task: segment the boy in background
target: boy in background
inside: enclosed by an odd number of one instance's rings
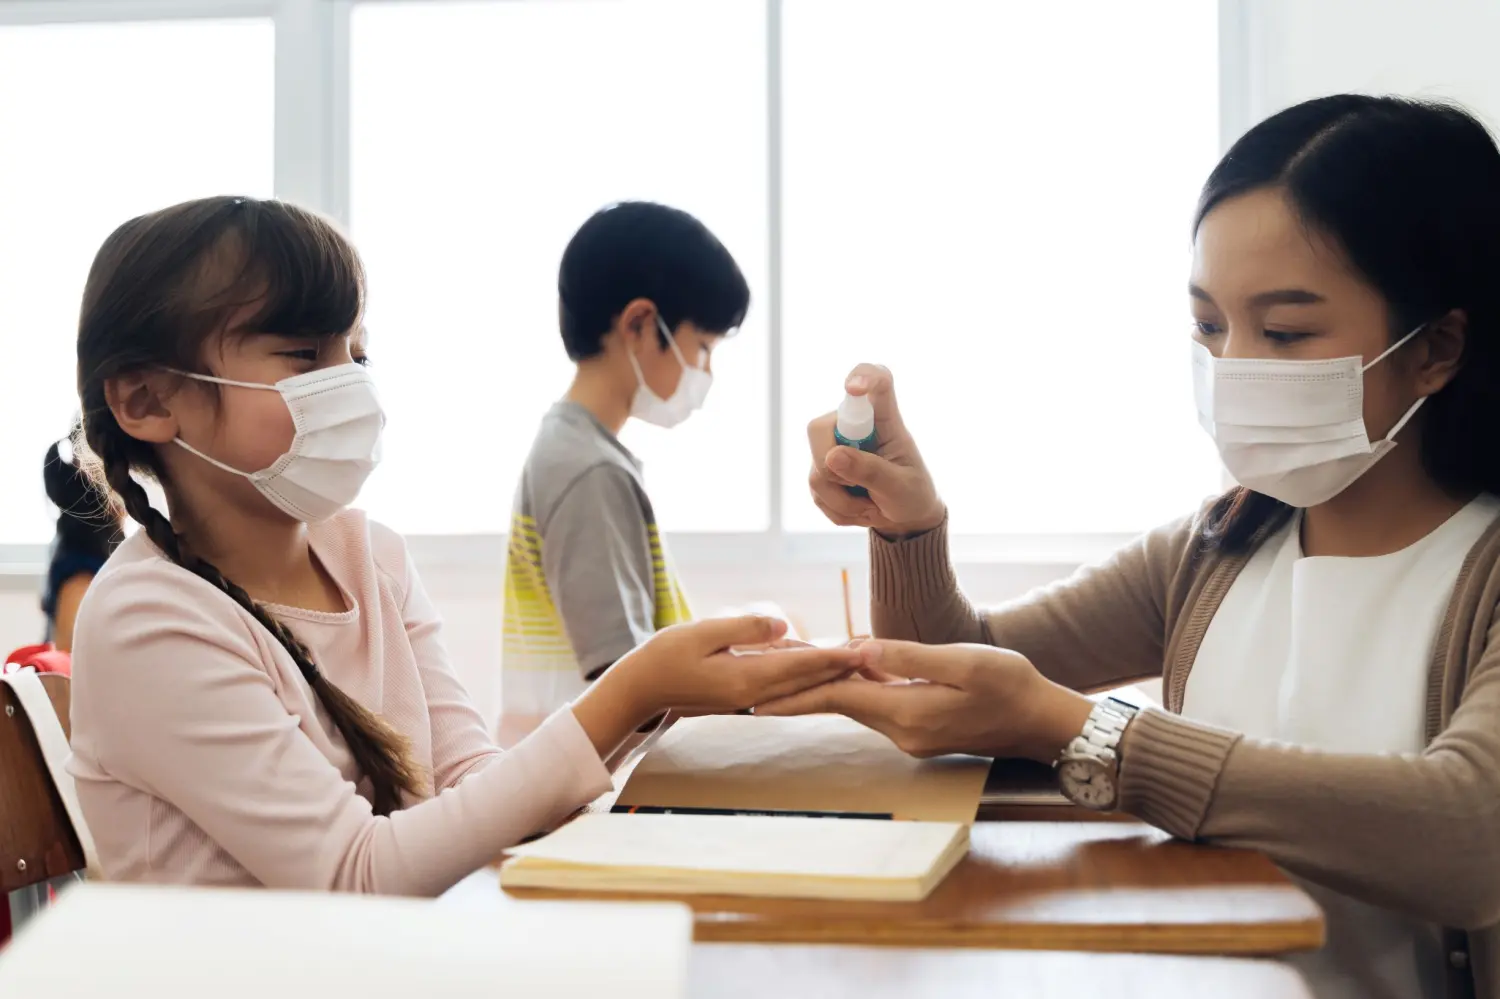
[[[567,395],[546,414],[524,466],[513,512],[506,578],[501,697],[506,714],[547,715],[579,694],[590,681],[657,630],[688,619],[689,611],[660,535],[639,462],[617,437],[629,418],[671,429],[701,407],[712,383],[711,352],[741,325],[749,306],[749,287],[729,251],[701,222],[684,212],[655,203],[627,202],[610,206],[593,215],[572,238],[561,259],[558,287],[561,337],[577,372]]]

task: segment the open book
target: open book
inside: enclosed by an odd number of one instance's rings
[[[585,814],[547,837],[513,849],[500,874],[502,886],[596,892],[732,895],[854,900],[913,901],[924,899],[968,851],[968,826],[960,823],[899,822],[859,819],[658,814]]]

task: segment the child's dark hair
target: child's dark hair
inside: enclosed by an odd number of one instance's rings
[[[400,808],[402,792],[417,795],[425,784],[410,757],[407,739],[334,685],[314,662],[309,651],[291,631],[214,566],[192,552],[162,513],[153,508],[133,472],[167,482],[153,446],[122,431],[106,400],[106,383],[121,375],[151,369],[204,373],[203,347],[235,317],[235,330],[313,337],[341,335],[357,327],[364,307],[364,277],[361,262],[349,241],[322,217],[287,203],[238,197],[215,197],[188,202],[132,219],[113,231],[96,255],[85,286],[78,334],[78,385],[84,413],[84,444],[76,449],[103,489],[110,491],[166,557],[207,581],[252,614],[291,655],[372,784],[375,813],[388,814]]]
[[[1462,363],[1452,381],[1428,400],[1420,417],[1421,462],[1434,481],[1455,494],[1500,490],[1500,355],[1500,151],[1484,125],[1460,107],[1443,103],[1347,94],[1310,100],[1280,112],[1256,125],[1237,141],[1212,172],[1202,191],[1193,227],[1223,201],[1261,188],[1278,188],[1309,230],[1332,240],[1354,270],[1384,298],[1390,313],[1392,342],[1418,326],[1460,309],[1467,318]],[[1243,551],[1291,515],[1291,507],[1263,494],[1240,488],[1224,496],[1209,513],[1204,540],[1223,551]]]
[[[60,548],[77,555],[101,562],[109,557],[123,539],[122,520],[119,512],[86,472],[80,468],[76,460],[64,460],[59,441],[47,449],[43,464],[43,478],[46,495],[59,512],[56,524],[56,540]],[[70,434],[70,441],[81,434],[81,421],[77,421]]]
[[[750,305],[749,286],[729,251],[700,221],[684,211],[649,202],[623,202],[603,208],[584,223],[567,245],[560,265],[558,283],[561,336],[570,359],[579,362],[602,352],[602,339],[631,300],[646,299],[654,303],[667,328],[674,330],[684,321],[690,321],[706,332],[723,335],[741,326]]]

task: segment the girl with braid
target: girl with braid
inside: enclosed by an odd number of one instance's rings
[[[223,196],[186,203],[127,221],[104,242],[88,276],[80,317],[77,368],[85,428],[77,452],[125,513],[142,527],[109,558],[85,597],[75,625],[71,768],[107,879],[433,895],[611,787],[606,760],[635,729],[666,710],[735,711],[827,681],[852,668],[852,652],[786,647],[778,624],[756,617],[709,621],[663,631],[613,666],[599,681],[508,753],[494,746],[445,652],[440,620],[400,537],[349,506],[378,459],[384,416],[364,359],[364,273],[352,246],[325,219],[285,203]],[[152,507],[141,478],[160,482],[167,509]]]

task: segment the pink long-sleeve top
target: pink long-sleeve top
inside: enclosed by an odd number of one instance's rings
[[[329,679],[409,737],[415,759],[430,769],[430,794],[386,818],[373,815],[368,788],[342,740],[284,648],[245,611],[211,585],[169,561],[140,532],[125,542],[93,581],[78,615],[73,656],[71,773],[107,879],[140,882],[339,890],[412,895],[437,895],[512,845],[609,789],[610,775],[570,710],[565,707],[508,753],[497,749],[456,675],[443,644],[440,617],[423,588],[401,538],[355,510],[308,528],[312,548],[343,592],[349,611],[337,614],[271,607],[306,644]]]

